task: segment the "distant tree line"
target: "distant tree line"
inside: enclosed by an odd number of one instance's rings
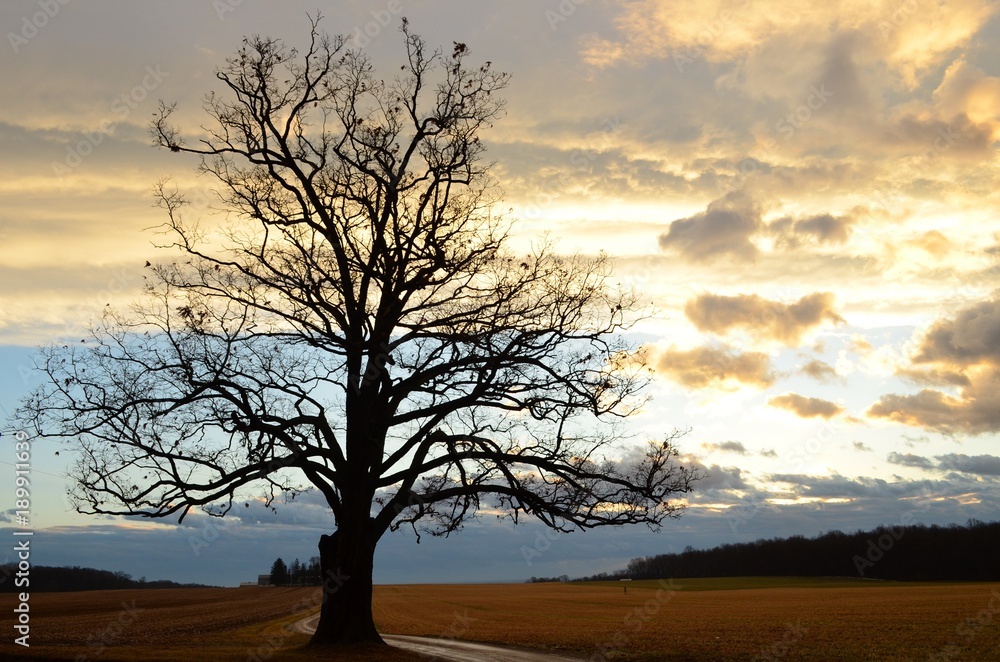
[[[285,563],[282,558],[278,558],[272,563],[270,571],[270,581],[272,585],[281,586],[321,586],[320,556],[313,556],[305,564],[296,558],[290,566]]]
[[[758,540],[753,542],[728,544],[705,550],[695,550],[689,546],[683,552],[631,559],[626,569],[580,578],[573,581],[598,581],[624,578],[655,579],[676,577],[772,576],[833,576],[905,581],[946,581],[951,580],[1000,581],[1000,522],[986,523],[970,519],[965,526],[954,524],[946,526],[931,525],[881,526],[872,530],[849,533],[834,531],[811,538],[800,536]]]
[[[166,580],[147,581],[145,577],[134,579],[128,573],[75,566],[67,567],[32,566],[28,576],[29,586],[16,587],[17,567],[14,563],[0,566],[0,592],[5,593],[28,591],[32,593],[39,592],[65,592],[72,591],[153,588],[204,588],[208,585],[190,583],[184,584]]]
[[[556,577],[537,577],[533,576],[525,583],[540,583],[563,582],[567,582],[571,580],[566,574]]]

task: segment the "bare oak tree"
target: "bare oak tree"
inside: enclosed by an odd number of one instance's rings
[[[637,411],[647,374],[623,335],[642,312],[634,294],[612,285],[607,257],[561,257],[545,242],[517,257],[505,247],[511,223],[495,210],[499,199],[478,134],[501,114],[507,77],[487,63],[469,66],[466,46],[457,42],[451,52],[430,51],[403,21],[406,61],[391,81],[377,78],[366,55],[321,32],[316,19],[304,53],[271,38],[251,37],[217,74],[224,94],[205,97],[209,123],[189,139],[170,121],[174,106],[162,104],[151,129],[159,147],[200,157],[199,171],[214,178],[228,220],[213,225],[184,219],[185,198],[165,183],[157,188],[177,261],[150,265],[146,296],[129,311],[106,310],[87,343],[43,349],[39,363],[48,379],[20,408],[38,434],[71,439],[80,452],[71,493],[80,512],[182,519],[193,507],[221,517],[250,494],[271,501],[318,489],[331,509],[331,533],[319,541],[325,600],[313,643],[381,642],[371,612],[373,556],[382,534],[409,525],[419,534],[448,535],[484,508],[516,519],[525,513],[560,531],[643,522],[654,528],[679,513],[697,475],[675,463],[674,431],[637,449],[626,443],[614,421]]]

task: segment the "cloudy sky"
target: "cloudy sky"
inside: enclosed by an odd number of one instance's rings
[[[657,369],[649,406],[631,422],[635,433],[657,437],[675,427],[692,429],[679,443],[688,463],[701,463],[708,473],[683,517],[656,535],[642,528],[546,536],[540,528],[481,521],[446,542],[398,534],[384,541],[376,561],[379,582],[518,580],[534,575],[585,574],[621,567],[631,557],[742,540],[898,523],[905,515],[930,524],[994,518],[1000,504],[1000,89],[1000,11],[988,0],[792,3],[775,0],[522,0],[470,3],[412,0],[331,3],[258,0],[110,1],[10,0],[0,5],[2,102],[0,116],[0,417],[37,383],[29,358],[34,345],[75,339],[105,304],[123,305],[138,295],[144,262],[166,258],[147,229],[163,222],[150,188],[165,176],[203,200],[211,183],[194,175],[192,162],[151,147],[146,125],[159,99],[179,102],[180,118],[197,122],[201,96],[218,87],[212,73],[248,34],[263,33],[300,44],[309,30],[305,14],[322,8],[326,31],[348,35],[388,72],[399,66],[405,51],[397,28],[403,15],[431,44],[467,43],[476,57],[512,74],[506,116],[485,137],[522,246],[546,232],[565,250],[616,255],[619,280],[636,286],[659,311],[639,335]],[[84,517],[68,511],[64,491],[72,453],[53,440],[36,443],[32,462],[36,563],[89,565],[153,577],[232,584],[265,571],[275,556],[307,558],[330,525],[330,513],[311,497],[274,513],[256,506],[232,521],[139,522]],[[13,493],[0,499],[0,527],[12,528]],[[12,430],[5,428],[0,459],[13,472]]]

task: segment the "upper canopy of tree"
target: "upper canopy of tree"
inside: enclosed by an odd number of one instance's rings
[[[69,438],[79,451],[73,495],[81,512],[183,517],[194,506],[219,516],[251,498],[293,498],[308,488],[320,491],[339,525],[370,523],[374,538],[405,523],[444,535],[484,508],[514,517],[526,512],[559,529],[640,522],[655,526],[678,513],[696,475],[674,463],[676,430],[639,447],[624,440],[614,422],[638,410],[647,373],[624,333],[644,314],[634,293],[613,285],[607,256],[561,256],[544,240],[525,256],[504,248],[512,221],[496,210],[500,199],[479,134],[501,116],[507,76],[488,63],[472,64],[464,43],[447,53],[432,51],[403,23],[405,57],[393,78],[378,77],[364,52],[350,49],[345,38],[324,36],[314,20],[308,48],[299,51],[271,38],[250,37],[216,74],[222,89],[205,97],[206,126],[190,135],[172,122],[175,106],[163,104],[151,127],[156,144],[178,154],[199,156],[199,171],[214,180],[227,221],[211,225],[186,218],[184,196],[165,182],[156,188],[170,245],[182,257],[148,267],[147,296],[130,311],[106,310],[86,344],[46,348],[39,361],[48,381],[23,404],[20,415],[42,435]]]

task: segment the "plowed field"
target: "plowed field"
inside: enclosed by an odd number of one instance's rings
[[[671,660],[1000,660],[1000,584],[949,584],[915,585],[779,581],[780,588],[738,588],[766,585],[766,579],[631,582],[627,595],[619,584],[411,585],[376,587],[375,620],[383,633],[452,638],[549,650],[593,660],[648,662]],[[178,589],[42,594],[31,595],[31,650],[14,646],[10,628],[0,643],[0,659],[24,654],[37,659],[130,660],[216,660],[313,659],[300,649],[307,636],[287,631],[284,626],[317,609],[318,589],[241,588],[237,589]],[[416,660],[424,658],[407,653],[358,651],[339,659]],[[14,604],[11,594],[0,598],[7,622]]]

